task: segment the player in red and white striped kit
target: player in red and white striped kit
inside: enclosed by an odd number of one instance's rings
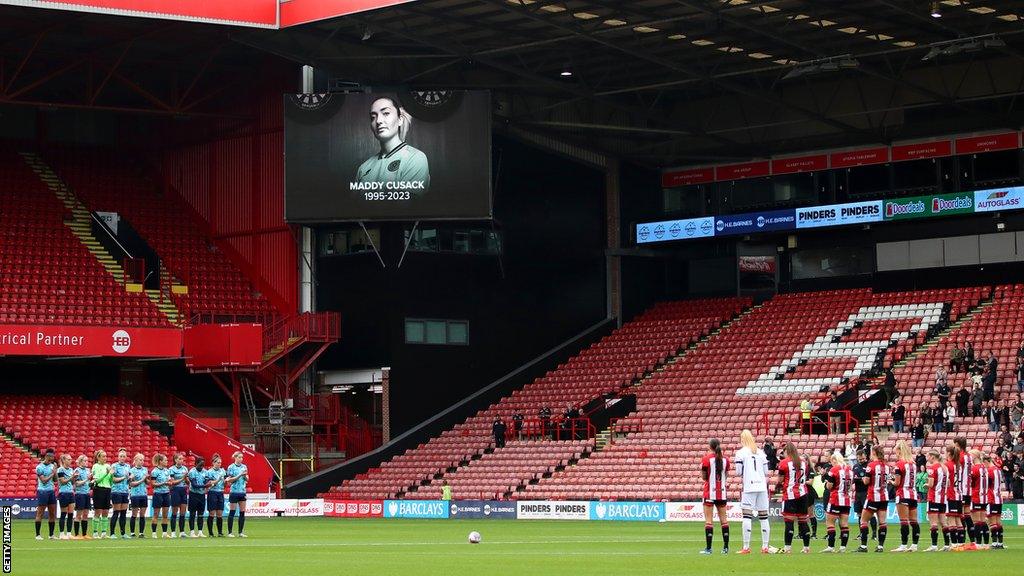
[[[928,454],[927,476],[928,488],[928,503],[927,514],[930,526],[931,540],[931,546],[924,551],[929,552],[938,551],[938,533],[941,528],[943,535],[946,549],[948,549],[949,541],[949,533],[945,526],[945,515],[947,507],[947,496],[950,479],[947,468],[942,461],[938,450],[932,449]]]
[[[876,518],[878,523],[876,552],[884,552],[884,544],[887,532],[886,519],[889,499],[888,492],[889,480],[892,470],[887,463],[884,450],[881,446],[875,445],[872,450],[874,458],[867,468],[867,475],[862,479],[868,487],[867,501],[860,519],[860,535],[861,543],[856,552],[866,553],[869,530],[869,523],[872,518]]]
[[[984,456],[979,450],[971,450],[971,456],[974,463],[970,471],[971,503],[971,513],[974,529],[971,533],[972,542],[968,544],[970,550],[979,549],[987,539],[988,535],[987,517],[990,494],[988,469],[984,461]]]
[[[995,464],[991,455],[985,455],[984,462],[988,471],[989,487],[988,522],[988,527],[991,532],[992,544],[992,549],[1004,549],[1003,534],[1003,527],[1001,521],[1003,497],[1002,499],[1003,485],[1003,480],[1002,471]]]
[[[800,536],[803,542],[802,553],[810,553],[810,532],[808,522],[808,507],[807,500],[809,472],[806,462],[801,456],[795,444],[789,442],[785,447],[786,457],[779,464],[777,472],[778,478],[776,489],[780,491],[783,504],[783,517],[785,524],[784,546],[782,553],[790,553],[794,534],[794,522],[798,523]]]
[[[947,491],[946,523],[951,543],[951,549],[956,550],[963,544],[961,516],[963,512],[962,507],[962,496],[960,492],[959,474],[960,448],[954,443],[950,443],[946,448],[946,460],[945,465],[950,479]]]
[[[708,441],[711,452],[704,456],[701,465],[701,472],[704,483],[703,496],[703,505],[705,524],[706,548],[701,554],[712,554],[713,526],[713,518],[715,510],[717,510],[723,541],[723,554],[728,554],[729,544],[729,527],[727,515],[727,475],[729,468],[729,461],[724,458],[719,439],[715,438]]]
[[[975,535],[972,514],[972,490],[971,483],[973,466],[975,462],[971,453],[967,448],[967,441],[965,437],[959,436],[954,439],[954,443],[960,451],[957,473],[958,490],[961,497],[961,529],[958,534],[961,545],[970,550],[975,549],[974,540]]]
[[[849,526],[848,521],[851,505],[853,504],[854,476],[852,467],[848,466],[846,461],[841,452],[837,451],[832,454],[831,459],[832,466],[828,473],[825,483],[829,491],[829,499],[826,508],[827,547],[821,552],[826,553],[836,552],[835,544],[836,532],[835,524],[838,519],[841,538],[839,552],[845,552],[849,537]]]
[[[895,490],[897,512],[900,519],[901,543],[893,552],[908,552],[917,551],[920,534],[920,528],[917,513],[918,504],[915,484],[916,466],[912,452],[906,441],[901,440],[896,443],[895,449],[899,459],[894,466],[891,480]],[[912,535],[912,544],[908,545],[908,539]]]

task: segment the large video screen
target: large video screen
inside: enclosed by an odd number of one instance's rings
[[[318,222],[380,220],[486,219],[491,217],[491,106],[489,92],[436,91],[404,93],[303,94],[285,95],[285,219],[294,222]]]

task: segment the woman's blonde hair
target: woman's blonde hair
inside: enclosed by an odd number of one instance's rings
[[[59,461],[62,463],[66,460],[70,462],[71,460],[71,455],[66,453],[61,455]]]
[[[895,451],[899,460],[902,460],[908,462],[914,462],[914,457],[910,447],[905,440],[899,440],[895,446]]]
[[[85,454],[81,454],[77,457],[76,462],[76,464],[80,466],[84,466],[83,462],[86,463],[88,462],[88,458]]]
[[[99,460],[101,455],[105,458],[106,457],[106,453],[103,449],[99,449],[94,452],[93,458],[94,456],[94,461],[98,461]]]
[[[759,448],[758,447],[752,433],[749,429],[743,429],[740,436],[740,441],[741,445],[747,448],[756,453]]]
[[[143,453],[136,453],[133,457],[133,462],[141,460],[143,463],[145,458]]]
[[[153,466],[159,467],[166,464],[167,457],[161,453],[156,453],[152,458],[152,462]]]
[[[237,451],[232,454],[232,459],[240,457],[244,457],[244,456],[243,452],[239,451]]]
[[[846,464],[846,460],[842,453],[838,450],[835,450],[831,455],[830,460],[834,465],[839,466],[843,466]]]

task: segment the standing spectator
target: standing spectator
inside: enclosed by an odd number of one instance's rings
[[[969,417],[968,405],[970,401],[970,393],[965,383],[956,394],[955,399],[957,416],[962,418]]]
[[[538,414],[541,425],[540,437],[548,437],[551,433],[551,423],[552,411],[549,407],[545,406],[540,409]]]
[[[912,427],[911,432],[912,444],[914,448],[919,448],[923,447],[927,433],[927,429],[924,423],[923,415],[919,415],[915,425]]]
[[[892,403],[899,395],[897,387],[898,382],[894,374],[892,366],[890,366],[885,373],[885,379],[883,385],[883,391],[885,395],[885,407],[891,407]]]
[[[1011,430],[1020,430],[1021,426],[1021,422],[1024,417],[1024,410],[1022,410],[1019,403],[1015,402],[1010,407],[1009,418],[1010,420]]]
[[[940,406],[936,405],[932,407],[933,432],[943,432],[945,428],[945,411]]]
[[[1015,370],[1017,378],[1018,393],[1024,393],[1024,358],[1018,356],[1016,360],[1017,364]]]
[[[920,448],[917,453],[915,457],[915,464],[918,470],[923,470],[927,463],[927,457],[924,452],[923,448]]]
[[[513,424],[513,428],[515,435],[517,439],[522,439],[522,433],[524,422],[524,417],[521,411],[517,411],[512,415]]]
[[[918,410],[919,420],[926,430],[932,430],[933,420],[933,415],[934,411],[930,405],[922,404]]]
[[[853,443],[847,442],[845,445],[844,455],[846,460],[851,468],[856,464],[857,460],[857,448]]]
[[[1012,480],[1012,494],[1014,499],[1019,500],[1024,499],[1024,465],[1021,465],[1020,459],[1018,457]]]
[[[990,431],[995,432],[999,430],[999,412],[994,402],[988,401],[985,406],[985,412],[986,422],[988,423]]]
[[[1003,448],[1007,450],[1012,451],[1014,442],[1013,436],[1005,426],[1002,426],[999,436],[1000,443]]]
[[[1020,462],[1019,458],[1016,454],[1011,452],[1003,459],[1000,467],[1003,473],[1004,486],[1012,486],[1014,478],[1020,467]]]
[[[984,394],[980,382],[980,377],[978,382],[974,382],[972,394],[972,417],[980,417],[984,416]]]
[[[507,426],[500,416],[497,416],[492,425],[492,432],[496,448],[504,448],[506,443],[506,438]]]
[[[949,399],[952,390],[944,380],[937,385],[936,392],[939,405],[939,409],[945,412]]]
[[[946,370],[941,366],[936,368],[935,383],[936,390],[943,385],[948,384],[948,376]]]
[[[766,456],[769,470],[776,470],[779,462],[777,450],[770,436],[767,436],[764,441],[763,450]]]
[[[971,342],[967,342],[966,347],[964,350],[964,365],[968,370],[974,366],[975,360],[975,353],[973,345]]]
[[[811,434],[811,418],[814,406],[810,399],[806,398],[801,401],[799,407],[801,415],[801,429],[804,434]]]
[[[906,412],[905,406],[903,404],[902,400],[897,399],[895,406],[892,411],[893,431],[896,433],[901,433],[904,431]]]
[[[945,432],[953,432],[955,423],[956,415],[956,411],[952,405],[947,405],[944,412],[945,426]]]
[[[960,371],[963,367],[965,353],[964,349],[960,348],[955,342],[950,353],[949,372],[956,373]]]
[[[999,424],[1001,428],[1009,429],[1010,425],[1010,403],[1004,401],[999,408]]]
[[[986,369],[995,372],[998,368],[998,360],[994,353],[990,351],[988,354],[986,362]]]

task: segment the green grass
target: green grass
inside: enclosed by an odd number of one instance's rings
[[[32,521],[15,521],[13,539],[13,574],[33,575],[121,573],[139,574],[200,573],[291,576],[342,575],[388,576],[395,575],[565,575],[742,574],[829,575],[864,574],[1019,574],[1024,557],[1024,529],[1007,526],[1007,550],[969,553],[778,556],[698,556],[703,544],[702,523],[643,523],[465,520],[347,520],[318,518],[247,520],[248,539],[59,541],[35,541]],[[465,539],[471,530],[481,531],[484,543],[470,546]],[[781,524],[773,524],[773,544],[781,545]],[[822,539],[811,542],[814,551],[824,547]],[[734,542],[739,539],[739,522],[735,525]],[[898,544],[898,528],[893,542],[889,549]],[[716,550],[721,547],[716,530]]]

